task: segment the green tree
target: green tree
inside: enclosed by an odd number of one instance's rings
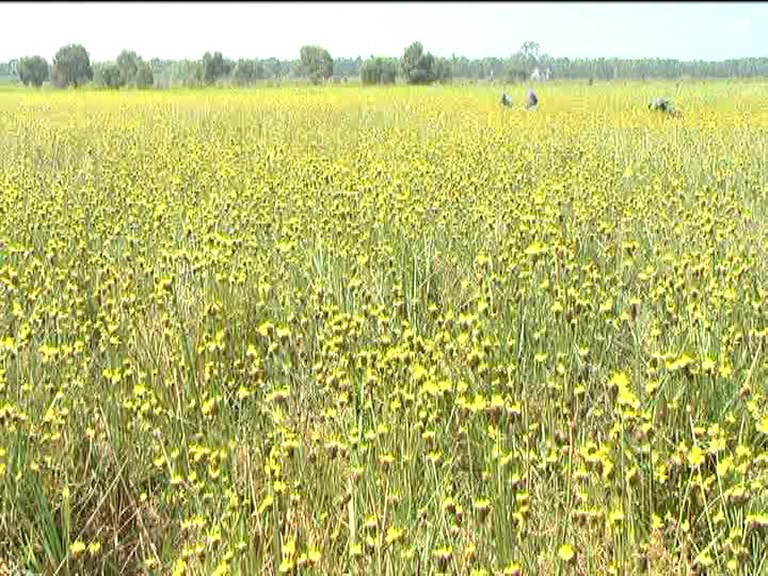
[[[198,62],[189,63],[181,68],[185,68],[186,74],[183,79],[183,84],[190,86],[197,86],[202,85],[204,78],[204,67],[202,61],[196,61]]]
[[[194,61],[185,59],[186,60],[171,61],[169,65],[170,70],[168,74],[171,84],[180,84],[186,86],[197,86],[202,83],[203,73],[202,61],[198,60]]]
[[[316,84],[323,80],[326,80],[333,75],[333,60],[328,51],[318,46],[313,45],[311,46],[303,46],[300,50],[300,57],[301,73],[312,81],[312,83]]]
[[[423,47],[420,42],[415,42],[406,48],[400,62],[402,74],[407,83],[412,84],[428,84],[432,82],[436,79],[434,65],[435,67],[435,57],[430,53],[424,53]]]
[[[529,74],[525,62],[517,54],[509,59],[505,64],[505,74],[507,82],[522,82],[529,78]]]
[[[436,58],[434,62],[433,71],[433,77],[435,81],[442,83],[446,83],[451,81],[453,76],[452,71],[451,61],[445,58]]]
[[[53,63],[53,77],[56,85],[64,87],[70,85],[77,87],[93,79],[93,70],[91,66],[89,55],[85,48],[81,45],[77,44],[69,44],[59,49],[54,58]]]
[[[521,47],[521,52],[526,59],[535,63],[537,61],[540,47],[538,43],[531,41],[525,41]]]
[[[203,81],[207,84],[213,84],[218,80],[227,75],[228,69],[221,52],[217,51],[212,54],[209,51],[205,53],[202,60],[202,71]]]
[[[124,85],[124,81],[119,67],[116,63],[108,62],[94,65],[94,81],[98,84],[107,88],[117,89]]]
[[[239,85],[247,85],[264,78],[264,67],[263,63],[257,60],[246,60],[240,59],[234,67],[233,76],[233,82]]]
[[[140,60],[135,51],[123,50],[118,57],[116,63],[122,77],[123,84],[127,85],[135,83],[136,75],[138,71]]]
[[[19,59],[17,66],[17,72],[20,80],[26,86],[30,84],[37,87],[41,86],[45,80],[49,78],[49,69],[47,61],[40,56],[31,56]]]
[[[154,76],[151,65],[145,61],[139,60],[137,70],[135,77],[135,85],[139,88],[146,88],[154,86]]]
[[[265,73],[265,77],[274,79],[278,79],[284,76],[290,64],[280,61],[275,58],[269,58],[263,62]]]
[[[528,79],[539,63],[539,45],[532,41],[526,41],[521,47],[507,62],[505,68],[505,72],[508,80],[513,82],[522,81]]]
[[[379,66],[379,58],[372,57],[363,63],[360,70],[361,82],[365,85],[377,84],[380,83],[380,78],[381,74]]]
[[[18,59],[13,59],[6,63],[0,63],[0,75],[14,77],[18,77]]]
[[[373,57],[373,56],[361,64],[360,73],[362,83],[367,85],[374,84],[394,84],[397,76],[398,64],[396,59],[391,58]]]
[[[360,72],[362,64],[362,59],[359,57],[355,59],[347,58],[338,58],[333,61],[333,77],[344,77],[357,76]]]

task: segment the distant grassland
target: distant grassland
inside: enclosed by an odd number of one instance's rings
[[[521,109],[528,85],[363,88],[354,86],[123,92],[0,90],[0,567],[37,573],[260,574],[764,574],[768,572],[768,361],[768,185],[767,82],[569,83],[537,84],[538,112]],[[668,95],[684,114],[674,119],[646,110],[650,98]],[[513,97],[513,109],[499,106],[502,89]]]

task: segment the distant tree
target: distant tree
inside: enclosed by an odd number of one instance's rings
[[[398,61],[394,58],[382,58],[380,66],[380,83],[385,84],[395,84],[398,73]]]
[[[396,59],[391,58],[373,57],[373,56],[360,65],[360,70],[361,82],[366,85],[377,84],[394,84],[396,80],[398,68],[398,63]]]
[[[240,59],[234,67],[232,79],[235,84],[240,85],[246,85],[251,84],[259,80],[264,78],[264,67],[263,63],[257,60],[244,60]]]
[[[539,51],[540,47],[538,43],[531,41],[525,41],[521,47],[521,52],[525,58],[535,61],[538,59]]]
[[[48,64],[45,59],[40,56],[31,56],[19,59],[16,69],[20,80],[26,86],[30,84],[37,87],[41,86],[45,80],[49,78],[49,69]]]
[[[197,86],[202,84],[204,80],[204,66],[202,62],[198,61],[199,62],[188,63],[184,68],[186,73],[183,79],[183,84],[188,85]]]
[[[233,74],[233,82],[239,85],[246,85],[252,83],[254,79],[254,63],[250,60],[239,60],[234,69]]]
[[[448,61],[424,53],[423,49],[410,52],[410,68],[403,58],[394,59],[386,58],[368,60],[344,58],[333,60],[333,77],[342,79],[357,76],[365,83],[388,83],[408,71],[412,73],[405,81],[427,83],[436,81],[445,82],[452,78],[504,81],[527,81],[536,67],[544,78],[583,79],[593,78],[597,82],[619,79],[683,79],[768,77],[768,57],[731,60],[716,62],[700,61],[682,62],[670,59],[639,59],[597,58],[593,59],[554,57],[539,53],[537,43],[527,42],[514,54],[508,58],[487,57],[471,60],[454,54]],[[232,80],[238,84],[254,82],[254,78],[275,80],[306,77],[308,73],[301,60],[280,60],[273,58],[234,63],[210,53],[207,59],[209,77],[220,79],[232,73]],[[154,57],[150,63],[153,82],[149,84],[158,86],[185,85],[199,86],[204,80],[203,60],[161,60]],[[4,63],[0,61],[0,81],[18,79],[19,60]],[[121,70],[121,77],[130,77],[133,63],[137,63],[137,71],[142,59],[125,50],[127,57],[119,58],[118,67],[126,60]],[[55,68],[49,65],[49,76],[54,85],[67,85],[67,80],[61,73],[62,65]],[[93,63],[93,76],[102,83],[101,66]],[[217,63],[221,64],[217,72]]]
[[[508,82],[521,82],[526,80],[529,76],[526,65],[518,58],[512,57],[506,62],[505,69],[505,75]]]
[[[433,77],[436,82],[445,83],[452,81],[452,70],[451,61],[445,58],[438,58],[434,60],[433,73]]]
[[[135,85],[139,88],[146,88],[154,86],[154,75],[150,64],[139,59],[137,70],[135,77]]]
[[[231,77],[234,72],[237,62],[231,59],[225,58],[224,61],[224,68],[225,76]]]
[[[94,79],[96,83],[107,88],[117,89],[124,85],[124,83],[119,66],[117,64],[109,62],[110,63],[95,64]]]
[[[338,58],[334,60],[333,67],[333,77],[343,77],[356,76],[360,74],[362,64],[362,60],[359,56],[357,59],[345,58]]]
[[[289,63],[280,61],[275,58],[270,58],[263,61],[265,77],[274,79],[281,78],[289,66]]]
[[[254,60],[254,65],[253,76],[254,80],[264,80],[267,76],[265,65],[262,61],[258,60]]]
[[[285,63],[282,77],[291,79],[306,78],[306,71],[300,60],[293,60]],[[319,83],[319,79],[316,81]]]
[[[360,70],[360,75],[362,84],[366,85],[379,84],[380,73],[377,67],[377,64],[374,58],[370,58],[364,62]]]
[[[186,60],[171,61],[168,66],[171,69],[167,73],[171,84],[178,84],[186,86],[196,86],[202,84],[203,72],[202,62],[199,60],[194,61],[185,59]]]
[[[54,58],[53,63],[53,77],[56,85],[64,87],[70,85],[77,87],[93,79],[93,71],[88,53],[82,45],[76,44],[70,44],[59,49]]]
[[[122,78],[123,85],[127,85],[134,84],[136,79],[136,75],[138,71],[140,59],[134,51],[123,50],[118,57],[116,62]]]
[[[311,46],[303,46],[300,50],[300,57],[301,73],[312,81],[312,83],[316,84],[323,80],[326,80],[332,76],[334,63],[332,58],[328,51],[318,46],[313,45]]]
[[[430,53],[424,53],[423,47],[420,42],[415,42],[406,48],[400,62],[402,75],[408,84],[428,84],[436,80],[435,69],[435,57]]]
[[[217,51],[212,55],[208,52],[205,53],[202,60],[202,71],[203,81],[207,84],[212,84],[214,83],[228,74],[228,67],[221,53]]]

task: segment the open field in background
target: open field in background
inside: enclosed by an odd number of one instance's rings
[[[542,84],[539,112],[500,108],[501,87],[365,88],[354,87],[152,92],[0,92],[0,560],[35,573],[315,574],[768,574],[768,494],[768,307],[768,83],[648,83],[619,85]],[[672,120],[645,109],[656,95],[669,95],[685,114]],[[528,87],[507,88],[518,108]]]

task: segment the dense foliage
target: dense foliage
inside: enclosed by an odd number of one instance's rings
[[[275,58],[229,60],[219,52],[204,54],[201,60],[164,61],[156,58],[144,61],[133,51],[123,50],[115,62],[120,70],[118,86],[131,85],[147,86],[148,71],[158,87],[178,85],[195,86],[226,83],[240,86],[288,80],[308,80],[316,84],[324,81],[357,78],[364,84],[391,84],[399,77],[405,82],[416,84],[443,82],[451,80],[521,82],[539,74],[548,79],[586,79],[593,80],[664,79],[761,78],[768,76],[768,58],[747,58],[717,62],[694,61],[684,62],[671,59],[619,59],[615,58],[573,59],[540,53],[538,44],[528,40],[510,57],[490,57],[472,60],[454,55],[450,58],[435,57],[418,42],[410,44],[399,58],[372,55],[369,59],[333,57],[323,47],[312,45],[302,47],[297,60],[282,61]],[[29,57],[0,65],[0,81],[14,79],[25,82],[20,73]],[[114,80],[111,70],[108,75],[96,77],[96,83],[108,87],[115,87],[104,80]]]

